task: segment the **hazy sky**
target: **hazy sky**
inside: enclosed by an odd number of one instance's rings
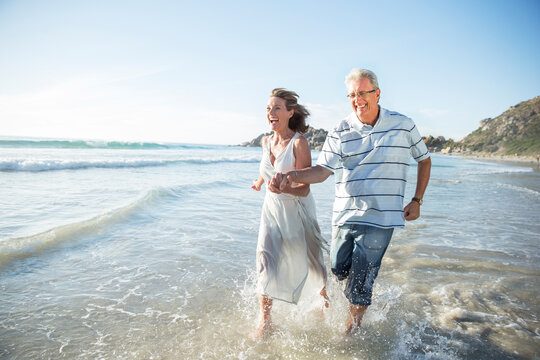
[[[540,0],[440,1],[256,1],[178,1],[166,0],[132,1],[96,0],[0,0],[0,135],[111,140],[181,142],[213,144],[235,144],[248,140],[269,129],[264,112],[269,92],[276,87],[286,87],[299,93],[300,99],[312,113],[310,124],[315,127],[329,129],[351,111],[343,79],[352,68],[369,68],[378,75],[381,89],[381,105],[413,118],[424,135],[439,135],[459,139],[476,129],[480,120],[498,115],[513,105],[540,95]]]

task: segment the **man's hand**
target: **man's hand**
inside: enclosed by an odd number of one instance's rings
[[[405,220],[410,221],[415,220],[420,217],[420,205],[419,203],[415,201],[411,201],[404,209],[404,214]]]

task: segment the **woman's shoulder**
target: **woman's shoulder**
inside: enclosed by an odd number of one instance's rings
[[[296,143],[303,142],[303,141],[307,142],[307,140],[305,136],[301,133],[297,132],[299,133],[296,133],[295,140],[294,138],[295,142]]]
[[[302,150],[302,149],[306,149],[309,150],[309,144],[306,138],[301,134],[299,134],[294,140],[294,145],[293,143],[294,148]]]

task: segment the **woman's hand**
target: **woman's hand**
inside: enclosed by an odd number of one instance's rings
[[[260,191],[261,190],[261,186],[256,179],[255,181],[254,179],[253,184],[251,188],[256,191]]]
[[[254,180],[251,188],[256,191],[260,191],[261,189],[261,187],[264,181],[261,176],[260,178]]]
[[[280,189],[280,185],[283,177],[285,175],[279,172],[278,171],[268,183],[267,186],[268,190],[272,192],[277,194],[281,194],[285,189]]]

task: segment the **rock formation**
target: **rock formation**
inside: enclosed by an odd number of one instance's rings
[[[453,141],[452,139],[446,140],[442,137],[427,136],[424,140],[430,151],[446,153],[466,153],[482,155],[517,155],[538,156],[540,153],[540,95],[530,100],[522,102],[514,106],[495,118],[488,118],[480,121],[479,128],[468,135],[462,140],[458,142]]]

